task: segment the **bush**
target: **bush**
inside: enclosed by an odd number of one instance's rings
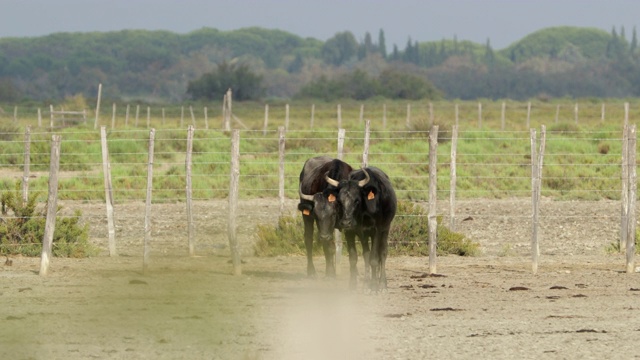
[[[428,225],[424,209],[409,202],[402,201],[398,202],[398,213],[405,216],[396,216],[392,224],[389,236],[389,255],[410,255],[417,256],[428,255]],[[254,246],[255,256],[302,255],[306,253],[304,242],[304,227],[301,217],[282,216],[276,226],[268,225],[258,225],[258,240]],[[471,241],[462,234],[451,231],[442,225],[437,226],[437,247],[438,255],[454,254],[464,256],[474,256],[479,254],[479,244]],[[314,238],[314,255],[322,255],[322,248]]]
[[[257,230],[258,240],[254,246],[255,255],[258,256],[299,255],[306,254],[306,249],[304,243],[304,226],[301,216],[281,216],[276,226],[270,225],[259,225]],[[321,248],[318,241],[314,241],[314,253],[321,254]],[[314,237],[317,233],[318,232],[314,232]]]
[[[404,216],[397,216],[393,221],[389,236],[389,251],[391,255],[402,255],[425,256],[429,254],[428,239],[428,223],[427,214],[423,208],[417,205],[404,201],[398,201],[398,213]],[[479,244],[467,239],[463,234],[454,232],[442,225],[442,219],[438,217],[437,236],[437,254],[442,255],[451,254],[465,256],[475,256],[480,254]]]
[[[40,194],[32,192],[24,205],[19,194],[19,182],[15,191],[6,191],[1,194],[2,210],[2,216],[0,220],[0,254],[20,254],[28,256],[37,256],[41,255],[46,219],[46,210],[37,211],[37,200]],[[88,224],[80,225],[81,211],[76,211],[73,217],[57,217],[53,240],[52,252],[54,256],[79,258],[95,255],[98,251],[88,242]]]

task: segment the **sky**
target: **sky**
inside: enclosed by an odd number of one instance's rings
[[[556,26],[573,26],[599,28],[609,32],[615,27],[618,34],[624,26],[626,36],[630,39],[633,28],[640,24],[640,1],[636,0],[394,0],[315,0],[73,0],[0,0],[0,37],[36,37],[58,32],[102,32],[128,29],[167,30],[182,34],[205,27],[214,28],[225,31],[254,26],[282,30],[304,37],[311,37],[324,41],[343,31],[351,31],[360,42],[368,31],[377,43],[379,30],[383,28],[388,52],[395,43],[402,51],[409,40],[422,42],[456,38],[483,44],[489,40],[493,49],[501,49],[540,29]]]

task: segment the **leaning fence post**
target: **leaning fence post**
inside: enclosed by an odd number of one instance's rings
[[[105,195],[108,229],[108,236],[109,252],[110,256],[116,256],[115,233],[114,216],[113,199],[112,184],[110,163],[109,159],[107,142],[106,127],[101,125],[101,142],[102,156],[103,170]]]
[[[194,126],[189,124],[187,131],[187,144],[185,165],[186,187],[186,207],[188,227],[188,238],[189,256],[195,256],[194,229],[192,207],[192,155],[194,131]]]
[[[231,252],[234,275],[242,275],[239,246],[236,234],[236,219],[237,205],[239,186],[240,164],[239,162],[240,152],[239,147],[240,143],[239,130],[235,128],[232,133],[231,154],[230,188],[229,191],[229,216],[228,227],[229,243]]]
[[[98,91],[96,109],[94,127],[94,129],[97,129],[98,124],[99,120],[100,105],[101,101],[102,88],[102,84],[100,83],[98,87]]]
[[[144,226],[144,238],[143,261],[143,274],[147,270],[149,261],[150,253],[151,223],[150,219],[151,213],[151,205],[153,178],[153,168],[154,150],[155,130],[153,127],[150,131],[148,152],[147,183]]]
[[[628,219],[629,223],[628,228],[626,246],[626,269],[627,273],[633,273],[635,269],[634,257],[635,251],[636,210],[637,175],[636,164],[636,145],[637,141],[636,124],[629,125],[629,133],[628,137],[629,141],[628,149],[629,179],[629,194]]]
[[[437,192],[437,154],[438,132],[438,125],[434,125],[429,132],[429,202],[428,225],[429,259],[429,274],[436,274],[437,248],[437,218],[436,214],[437,210],[436,206]]]
[[[52,257],[52,247],[53,237],[55,229],[57,206],[58,178],[58,174],[60,159],[60,145],[61,139],[60,135],[53,135],[52,138],[50,163],[49,183],[47,205],[47,211],[41,256],[41,261],[39,275],[43,276],[47,276],[51,255]]]

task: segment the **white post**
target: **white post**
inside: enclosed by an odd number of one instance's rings
[[[151,205],[153,181],[154,142],[155,138],[155,129],[152,128],[150,131],[148,151],[147,176],[147,183],[145,207],[144,230],[143,261],[143,273],[146,273],[148,267],[150,256],[151,225]]]
[[[438,130],[438,125],[434,125],[429,132],[429,202],[428,225],[429,260],[429,274],[437,274],[437,209],[436,205],[437,197],[437,152]]]
[[[108,152],[106,129],[106,126],[101,126],[101,139],[102,159],[104,183],[105,197],[107,217],[109,253],[111,257],[117,255],[116,249],[115,236],[114,213],[112,183],[110,163]]]
[[[240,144],[239,130],[235,129],[232,133],[231,154],[231,162],[229,200],[229,211],[228,230],[229,242],[232,259],[233,269],[234,275],[241,275],[242,273],[240,257],[240,251],[236,231],[236,220],[237,204],[239,188],[240,164],[239,157],[240,159]]]
[[[193,257],[195,254],[194,227],[193,221],[192,190],[192,161],[194,130],[194,125],[189,125],[187,131],[187,144],[185,164],[186,182],[186,205],[188,228],[188,241],[189,255]]]
[[[52,253],[52,245],[56,222],[58,183],[58,174],[60,158],[60,145],[61,139],[60,135],[53,135],[52,138],[50,162],[49,183],[49,189],[47,203],[47,213],[45,225],[39,275],[44,276],[48,275],[48,270]]]
[[[102,88],[102,84],[100,83],[98,87],[98,92],[96,108],[95,116],[94,129],[97,129],[98,124],[99,120],[99,115],[101,98]]]
[[[281,216],[284,212],[285,208],[285,127],[278,127],[279,139],[279,192],[280,212]]]

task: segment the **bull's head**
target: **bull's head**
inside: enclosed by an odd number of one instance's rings
[[[335,190],[326,189],[322,192],[311,195],[303,193],[300,187],[299,190],[300,199],[314,203],[310,208],[298,206],[303,213],[303,216],[313,216],[316,222],[318,233],[318,237],[320,241],[329,241],[333,240],[333,231],[336,226],[340,209],[338,204]]]
[[[362,168],[365,178],[357,181],[353,180],[339,182],[326,176],[325,179],[330,185],[338,187],[338,199],[342,207],[342,216],[339,222],[341,227],[347,230],[351,230],[358,226],[359,218],[361,216],[363,203],[366,201],[366,197],[363,198],[363,192],[370,179],[368,172],[363,168]]]

